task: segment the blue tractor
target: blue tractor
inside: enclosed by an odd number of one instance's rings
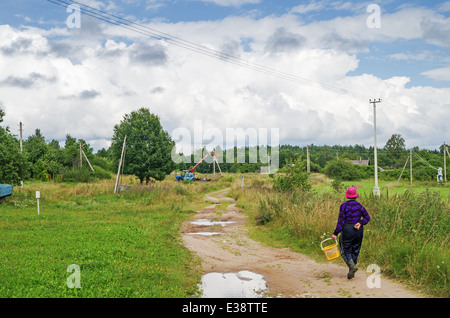
[[[176,176],[176,181],[181,181],[185,180],[192,181],[201,180],[195,177],[194,171],[196,167],[210,155],[217,159],[217,155],[215,153],[211,152],[212,153],[207,153],[197,164],[188,170],[183,170],[180,176]],[[200,179],[204,181],[208,181],[210,180],[204,179]]]
[[[4,200],[7,196],[11,196],[13,192],[13,185],[4,184],[0,184],[0,201]]]
[[[183,170],[180,176],[176,176],[176,181],[184,181],[182,180],[194,181],[195,179],[195,174],[189,170]]]

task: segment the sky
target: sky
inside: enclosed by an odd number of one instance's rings
[[[260,144],[271,139],[290,145],[374,145],[374,106],[368,100],[381,99],[376,105],[377,147],[382,148],[393,134],[401,134],[408,148],[416,147],[434,150],[444,143],[450,144],[450,1],[423,1],[255,0],[2,0],[0,6],[0,106],[6,113],[2,126],[8,126],[13,134],[19,135],[19,122],[23,123],[24,140],[39,128],[47,141],[55,139],[63,143],[67,134],[87,141],[95,151],[109,147],[115,125],[120,123],[124,115],[143,107],[158,115],[164,128],[176,142],[179,151],[188,152],[205,145],[231,142],[226,133],[234,130],[238,146]],[[67,5],[79,3],[80,14]],[[257,142],[248,136],[257,131]]]

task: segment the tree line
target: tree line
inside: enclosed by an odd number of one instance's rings
[[[17,184],[21,181],[32,180],[68,182],[87,182],[101,178],[110,178],[116,172],[121,155],[126,158],[122,173],[136,176],[141,183],[153,180],[163,180],[170,172],[186,170],[194,166],[198,160],[209,152],[205,149],[200,149],[194,154],[180,154],[185,160],[175,164],[170,156],[175,143],[161,125],[159,117],[146,108],[141,108],[124,116],[122,121],[114,126],[111,146],[107,149],[101,149],[95,154],[89,144],[84,140],[67,135],[63,146],[56,140],[47,141],[39,128],[23,142],[23,150],[20,149],[19,139],[6,127],[1,126],[5,113],[0,109],[0,183]],[[324,173],[333,179],[354,180],[371,178],[374,174],[373,160],[374,148],[361,145],[347,146],[336,145],[332,146],[311,144],[307,146],[281,145],[275,149],[269,146],[261,152],[273,156],[277,155],[280,167],[279,172],[286,172],[289,166],[296,165],[297,171],[307,171],[307,152],[309,149],[310,171]],[[260,157],[260,146],[244,147],[222,150],[219,145],[215,150],[223,157],[219,159],[222,172],[240,173],[259,172],[262,166],[267,166],[267,158]],[[385,171],[379,174],[379,178],[391,180],[398,178],[409,154],[405,146],[405,140],[398,134],[393,134],[383,148],[377,149],[378,165]],[[414,152],[423,160],[413,160],[413,176],[415,180],[436,180],[436,167],[443,167],[443,145],[440,149],[432,150],[413,148]],[[195,172],[203,174],[213,174],[214,164],[211,156],[196,167]],[[369,165],[355,165],[350,160],[369,160]],[[94,170],[86,164],[81,165],[86,155]],[[226,160],[228,152],[232,152],[233,163]],[[127,136],[125,151],[122,153],[125,136]],[[85,155],[80,156],[80,144]],[[410,173],[405,173],[403,177],[408,178]],[[251,156],[258,153],[256,160]],[[244,156],[238,159],[238,154]]]

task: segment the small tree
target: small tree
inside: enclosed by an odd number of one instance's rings
[[[113,157],[116,161],[116,164],[120,160],[124,138],[126,135],[126,158],[124,168],[124,173],[134,175],[140,180],[141,185],[145,179],[147,185],[151,177],[157,180],[163,180],[165,176],[174,170],[175,164],[171,158],[171,151],[175,144],[172,140],[167,132],[163,130],[159,117],[153,114],[146,108],[140,108],[139,110],[126,114],[120,124],[115,125],[111,148]]]
[[[273,182],[273,188],[278,191],[288,191],[292,190],[299,189],[306,191],[308,191],[311,189],[311,185],[308,180],[309,176],[304,170],[304,169],[301,165],[301,159],[299,158],[294,162],[289,159],[287,166],[287,171],[285,175],[280,175],[275,178]]]
[[[405,142],[404,138],[402,138],[400,134],[393,134],[390,139],[386,142],[385,148],[388,153],[389,156],[395,159],[396,159],[400,158],[403,153],[405,149]]]
[[[23,152],[20,151],[19,141],[10,133],[9,128],[0,127],[0,183],[20,184],[20,180],[25,180],[30,176],[28,171],[29,165]],[[0,108],[0,122],[3,122],[4,111]]]

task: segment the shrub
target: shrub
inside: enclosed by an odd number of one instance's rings
[[[62,176],[63,174],[62,180],[65,182],[81,182],[86,183],[95,180],[95,178],[93,174],[90,169],[86,167],[84,167],[80,169],[79,168],[75,168],[67,169],[62,171]]]
[[[297,189],[302,189],[300,190],[308,191],[311,189],[311,185],[308,180],[309,176],[302,168],[300,164],[300,160],[298,158],[293,164],[291,160],[288,165],[286,174],[277,176],[273,181],[273,189],[280,191],[289,191]]]
[[[327,163],[324,169],[325,174],[330,178],[344,180],[348,181],[361,179],[362,175],[357,166],[348,161],[331,161]]]

